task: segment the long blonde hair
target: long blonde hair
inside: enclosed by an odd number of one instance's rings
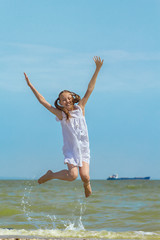
[[[73,92],[71,92],[67,90],[64,90],[60,92],[58,97],[55,101],[54,104],[56,108],[62,111],[66,114],[66,115],[68,121],[71,116],[68,110],[61,105],[57,104],[59,103],[61,94],[64,94],[62,93],[67,92],[71,94],[72,98],[73,106],[76,102],[77,104],[80,100],[81,99],[79,95]]]

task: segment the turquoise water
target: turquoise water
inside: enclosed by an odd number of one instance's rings
[[[0,180],[0,235],[24,235],[50,237],[84,237],[114,239],[160,239],[160,180],[147,181],[143,180],[117,181],[95,180],[91,181],[93,195],[87,199],[84,196],[82,181],[67,182],[54,180],[38,186],[37,181],[9,180]]]

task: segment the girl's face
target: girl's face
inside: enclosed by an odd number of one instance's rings
[[[68,110],[71,111],[69,110],[73,110],[73,106],[74,106],[73,102],[73,98],[71,94],[68,92],[63,92],[60,96],[60,104]]]

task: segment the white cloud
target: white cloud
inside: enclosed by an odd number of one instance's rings
[[[92,57],[95,55],[101,56],[104,60],[104,64],[101,72],[100,72],[96,86],[96,91],[123,91],[121,90],[130,91],[136,91],[140,89],[153,88],[159,88],[160,86],[159,80],[160,70],[149,68],[147,64],[153,64],[152,61],[160,61],[160,52],[129,52],[121,50],[112,50],[98,51],[94,53],[84,52],[74,52],[67,49],[55,48],[50,46],[29,44],[13,43],[1,44],[0,71],[0,89],[7,91],[25,91],[23,71],[26,71],[33,83],[38,87],[47,90],[45,91],[57,90],[65,88],[82,91],[86,88],[94,71],[95,67]],[[139,63],[141,60],[142,67],[139,69]],[[127,61],[127,67],[125,66]]]
[[[32,52],[32,51],[36,52],[40,54],[47,53],[45,54],[52,53],[52,54],[55,53],[61,54],[59,53],[65,54],[63,53],[68,52],[68,50],[60,48],[56,48],[51,46],[39,44],[33,44],[19,43],[15,43],[9,42],[7,43],[1,43],[1,44],[11,48],[18,49],[25,51]]]
[[[98,53],[104,58],[106,62],[113,62],[130,61],[150,61],[154,60],[159,61],[160,59],[160,52],[129,52],[121,50],[110,50],[106,51],[102,51]]]

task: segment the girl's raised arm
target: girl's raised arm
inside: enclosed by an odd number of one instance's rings
[[[24,73],[25,77],[25,79],[28,85],[31,89],[34,94],[40,103],[51,112],[55,115],[61,120],[62,118],[62,113],[59,109],[55,108],[45,100],[45,99],[34,87],[30,82],[26,74],[27,73]]]
[[[80,101],[78,105],[80,105],[83,111],[84,114],[84,108],[93,90],[95,86],[96,80],[99,72],[103,64],[103,61],[105,60],[101,60],[99,56],[98,58],[97,56],[93,58],[94,61],[96,65],[96,69],[88,85],[87,91],[86,92],[84,96]]]

